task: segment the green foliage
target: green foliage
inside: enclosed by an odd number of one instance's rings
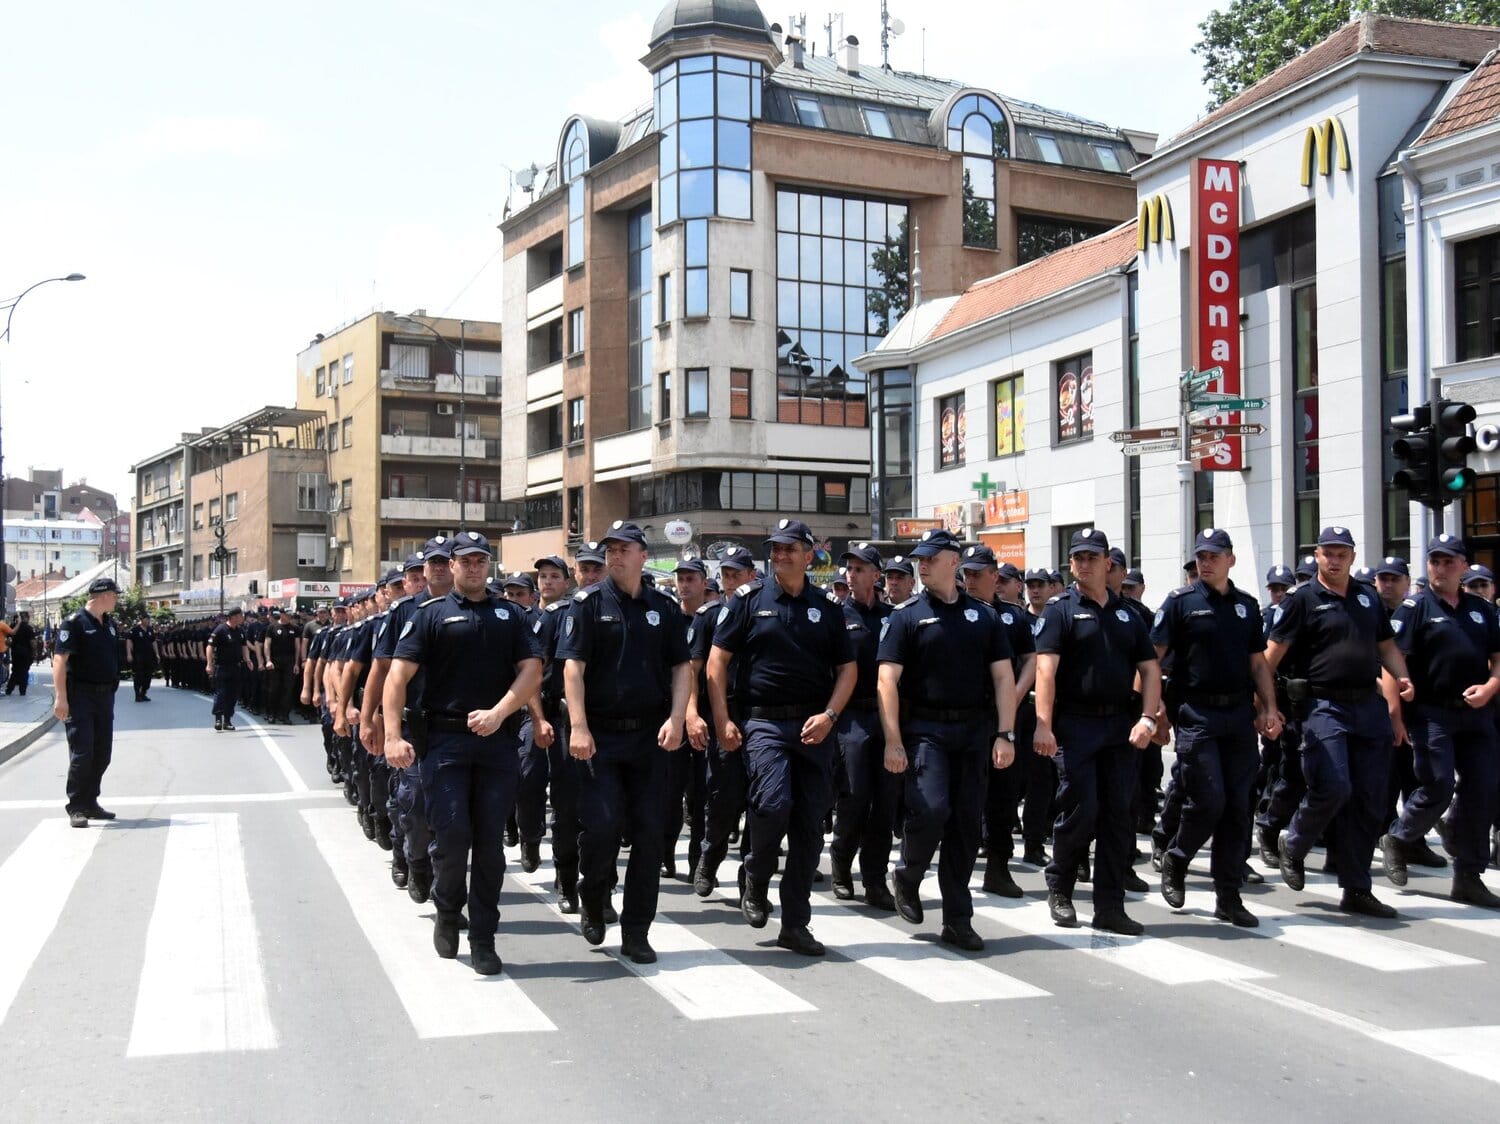
[[[997,228],[993,201],[976,197],[969,171],[965,169],[963,174],[962,191],[963,219],[964,228],[963,241],[966,246],[986,247],[992,248],[997,246]]]
[[[137,584],[131,586],[117,598],[117,604],[113,615],[118,625],[129,628],[148,615],[157,625],[166,625],[175,621],[175,615],[170,609],[159,609],[153,612],[147,609],[141,586]],[[83,607],[87,599],[84,593],[63,600],[59,610],[59,617],[65,617]]]
[[[1349,0],[1232,0],[1226,8],[1214,11],[1198,26],[1202,37],[1192,50],[1203,59],[1204,80],[1212,95],[1207,109],[1212,110],[1328,36],[1350,20],[1352,10],[1402,17],[1491,25],[1500,24],[1500,0],[1362,0],[1357,4]]]
[[[867,309],[872,314],[877,334],[886,335],[909,309],[911,297],[910,286],[909,239],[907,221],[904,217],[895,234],[887,237],[886,246],[874,252],[871,258],[871,265],[881,278],[881,288],[867,293]]]

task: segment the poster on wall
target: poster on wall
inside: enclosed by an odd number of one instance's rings
[[[1093,414],[1094,394],[1093,371],[1089,355],[1065,361],[1059,365],[1057,387],[1058,427],[1058,441],[1063,442],[1091,436],[1093,431]]]
[[[957,397],[943,401],[940,414],[940,437],[939,468],[948,468],[964,464],[966,459],[966,436],[965,407],[963,397]]]
[[[995,456],[1002,457],[1025,451],[1025,400],[1023,380],[1018,376],[998,383],[995,388]]]

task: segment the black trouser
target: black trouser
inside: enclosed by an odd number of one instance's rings
[[[705,832],[701,860],[710,878],[716,878],[718,869],[728,853],[730,834],[734,831],[747,808],[748,779],[743,750],[725,751],[719,746],[716,738],[711,737],[706,760]],[[748,850],[751,824],[747,818],[740,842],[740,855],[742,862]]]
[[[1045,870],[1048,888],[1072,896],[1080,861],[1087,857],[1090,840],[1097,840],[1094,880],[1094,908],[1122,906],[1124,899],[1124,878],[1130,866],[1134,835],[1131,813],[1139,777],[1138,752],[1128,741],[1133,722],[1129,709],[1102,718],[1061,713],[1053,720],[1058,748],[1057,762],[1061,777],[1052,861]]]
[[[991,768],[985,814],[987,852],[990,858],[1009,859],[1014,853],[1012,826],[1023,800],[1022,821],[1023,841],[1028,848],[1044,846],[1051,826],[1052,806],[1057,786],[1057,774],[1051,759],[1036,755],[1031,748],[1036,724],[1035,707],[1028,702],[1017,707],[1015,757],[1011,766],[1003,770]]]
[[[974,914],[969,886],[981,841],[983,812],[992,759],[990,752],[994,719],[987,717],[960,722],[943,722],[915,719],[903,724],[902,733],[910,755],[904,781],[906,811],[900,862],[893,876],[915,892],[939,848],[938,876],[944,924],[967,921]]]
[[[132,666],[133,682],[136,699],[144,699],[147,695],[156,668],[155,661],[137,661]]]
[[[214,676],[215,698],[213,706],[213,714],[227,722],[232,719],[239,696],[241,675],[241,665],[220,666],[215,668]]]
[[[864,887],[885,886],[903,778],[884,767],[884,737],[878,711],[850,709],[841,716],[836,732],[838,757],[836,769],[837,795],[830,855],[838,866],[850,868],[858,854],[861,880]]]
[[[695,866],[700,853],[705,832],[706,766],[706,752],[692,749],[686,742],[682,748],[668,757],[664,773],[663,857],[673,856],[685,817],[689,827],[689,866]]]
[[[603,904],[614,887],[622,829],[631,846],[625,877],[620,926],[623,933],[645,934],[656,915],[660,881],[662,794],[665,752],[656,744],[658,723],[646,723],[642,730],[616,733],[594,728],[596,755],[578,768],[578,814],[581,827],[579,843],[580,876],[578,886],[581,901],[593,917],[602,917]]]
[[[268,682],[268,696],[267,709],[269,716],[274,719],[289,720],[292,707],[297,700],[297,689],[298,685],[293,663],[277,661],[274,667],[266,673]]]
[[[568,753],[570,726],[566,713],[548,706],[545,712],[554,729],[554,739],[547,751],[550,794],[552,812],[551,833],[556,886],[570,897],[576,893],[579,858],[578,782],[577,770],[581,767]]]
[[[750,847],[744,865],[751,888],[764,890],[776,868],[781,842],[787,840],[787,854],[779,887],[782,923],[785,928],[805,927],[811,919],[810,891],[823,848],[823,822],[834,803],[833,767],[834,739],[832,733],[821,742],[806,745],[800,738],[804,719],[750,719],[742,725],[744,740],[741,751],[749,783],[747,824],[752,825]]]
[[[1236,707],[1212,707],[1184,701],[1175,722],[1177,763],[1174,767],[1174,790],[1180,788],[1184,798],[1179,822],[1167,847],[1184,870],[1199,850],[1212,836],[1211,873],[1217,894],[1224,896],[1236,893],[1242,882],[1249,847],[1250,821],[1250,793],[1257,765],[1253,704],[1248,697]]]
[[[8,695],[18,687],[22,696],[26,694],[32,661],[25,661],[13,656],[10,674],[4,691]]]
[[[65,727],[69,750],[69,765],[66,784],[68,812],[86,812],[97,806],[102,778],[111,761],[114,705],[114,689],[92,687],[79,683],[69,683],[67,692],[70,712]]]
[[[546,830],[545,816],[549,767],[548,749],[536,745],[533,721],[528,713],[523,720],[520,736],[520,768],[514,815],[520,840],[529,842],[541,840]]]

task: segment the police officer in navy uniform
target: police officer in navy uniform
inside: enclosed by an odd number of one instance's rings
[[[879,646],[879,691],[887,770],[905,777],[905,818],[900,862],[893,874],[894,899],[900,916],[913,924],[923,921],[919,885],[940,844],[939,883],[942,900],[941,942],[974,952],[985,947],[972,925],[973,907],[969,884],[982,839],[983,812],[990,770],[1013,767],[1015,690],[1012,647],[996,609],[956,588],[961,542],[947,530],[931,530],[913,548],[924,590],[895,609],[884,626]]]
[[[1139,935],[1144,927],[1124,913],[1123,896],[1133,850],[1132,803],[1138,783],[1137,753],[1148,749],[1155,729],[1160,692],[1160,667],[1144,624],[1106,584],[1109,544],[1103,531],[1088,527],[1072,534],[1069,549],[1074,585],[1049,601],[1038,626],[1035,752],[1057,759],[1061,775],[1052,861],[1046,869],[1049,909],[1055,923],[1066,928],[1078,925],[1072,895],[1081,860],[1086,860],[1090,839],[1097,837],[1092,927],[1126,935]]]
[[[614,884],[622,830],[631,844],[620,919],[622,955],[640,965],[657,960],[647,932],[656,914],[660,882],[666,752],[682,751],[691,675],[686,620],[671,597],[643,583],[643,572],[648,553],[644,534],[636,524],[617,520],[599,542],[605,547],[605,580],[578,592],[565,620],[556,658],[565,661],[564,678],[570,721],[569,752],[582,766],[578,776],[579,856],[579,904],[583,935],[591,945],[601,945],[605,934],[604,906]]]
[[[1159,658],[1174,657],[1168,704],[1176,734],[1174,784],[1180,784],[1184,797],[1179,826],[1162,855],[1161,891],[1170,906],[1181,909],[1185,902],[1185,878],[1189,863],[1209,838],[1213,839],[1211,870],[1216,896],[1215,917],[1245,928],[1259,924],[1244,906],[1240,892],[1250,842],[1251,794],[1258,763],[1256,732],[1273,739],[1281,733],[1273,679],[1264,657],[1265,641],[1255,597],[1234,587],[1228,576],[1235,563],[1232,541],[1225,530],[1201,530],[1193,546],[1199,578],[1186,588],[1173,591],[1155,617],[1151,636]]]
[[[911,558],[897,554],[885,562],[883,572],[887,589],[887,600],[894,606],[902,603],[910,598],[915,591],[916,581],[915,565]]]
[[[546,833],[546,809],[550,770],[551,749],[555,736],[555,726],[544,705],[551,651],[543,632],[547,610],[553,609],[554,615],[567,607],[567,567],[565,561],[554,555],[535,561],[539,582],[545,588],[539,602],[526,610],[529,625],[537,636],[544,660],[543,687],[528,705],[528,716],[523,728],[522,769],[514,816],[523,872],[532,873],[540,866],[540,842]],[[529,575],[518,575],[505,583],[505,595],[521,604],[523,594],[535,592]]]
[[[685,821],[689,829],[687,878],[691,881],[701,851],[705,828],[706,762],[704,735],[708,725],[704,723],[699,728],[700,737],[695,741],[688,731],[688,751],[667,758],[664,782],[664,805],[662,871],[664,877],[677,878],[676,845]],[[683,614],[688,632],[689,653],[691,659],[691,640],[699,611],[705,604],[707,569],[702,559],[690,558],[679,561],[675,567],[678,611]],[[690,707],[692,693],[690,676]]]
[[[89,584],[85,605],[61,621],[53,655],[54,715],[64,723],[69,749],[66,808],[72,828],[85,828],[90,820],[114,820],[116,815],[100,807],[98,800],[103,776],[111,761],[115,693],[120,682],[116,626],[112,617],[120,589],[110,577],[98,577]]]
[[[741,909],[751,927],[764,927],[770,915],[768,888],[783,837],[789,842],[780,888],[782,926],[776,944],[802,955],[822,956],[825,947],[810,933],[810,890],[822,851],[824,817],[834,802],[833,770],[834,730],[857,682],[857,669],[841,606],[807,578],[816,540],[805,522],[781,518],[769,539],[771,577],[742,587],[730,601],[727,616],[716,630],[708,671],[715,721],[722,750],[743,752],[749,784],[749,851],[741,870]],[[737,719],[728,712],[728,677],[732,657],[736,664]]]
[[[719,743],[712,711],[707,671],[717,627],[729,617],[729,603],[736,591],[757,577],[753,555],[743,546],[731,546],[719,557],[720,578],[726,599],[700,609],[690,628],[690,654],[698,677],[689,701],[688,734],[702,741],[706,759],[705,834],[693,873],[694,891],[706,899],[718,885],[717,873],[728,852],[731,837],[747,807],[748,782],[743,753],[725,750]],[[733,665],[728,677],[729,705],[735,707]],[[742,860],[748,848],[748,827],[740,839]],[[701,730],[694,718],[702,721]]]
[[[132,669],[136,702],[150,701],[148,693],[158,660],[158,634],[149,616],[144,616],[126,633],[126,645],[127,659]]]
[[[216,731],[234,731],[232,719],[239,697],[241,680],[244,670],[247,642],[243,629],[244,613],[240,606],[230,607],[224,621],[213,629],[208,641],[206,669],[215,691],[213,710]]]
[[[1289,822],[1305,791],[1300,764],[1300,726],[1286,692],[1285,668],[1274,672],[1277,710],[1283,720],[1279,736],[1273,739],[1261,735],[1261,765],[1257,780],[1259,788],[1255,814],[1255,836],[1261,861],[1275,870],[1279,865],[1279,835]],[[1280,619],[1286,599],[1296,582],[1293,571],[1285,565],[1274,565],[1267,570],[1265,582],[1269,602],[1261,609],[1262,636],[1268,639],[1273,627]]]
[[[1412,701],[1412,687],[1387,614],[1373,588],[1353,580],[1354,539],[1346,528],[1332,525],[1321,530],[1316,548],[1317,576],[1287,599],[1269,638],[1266,657],[1273,670],[1286,661],[1291,701],[1303,710],[1302,766],[1307,793],[1279,841],[1279,865],[1283,879],[1295,891],[1304,888],[1304,858],[1326,828],[1335,828],[1329,848],[1343,892],[1341,910],[1378,918],[1393,918],[1397,912],[1371,894],[1370,862],[1383,830],[1393,737],[1391,711],[1400,709],[1394,694],[1384,700],[1376,688],[1381,666],[1390,672],[1404,700]],[[1299,699],[1305,685],[1307,701]]]
[[[1459,537],[1442,533],[1429,541],[1427,552],[1428,587],[1399,605],[1392,622],[1417,695],[1409,710],[1407,731],[1413,748],[1417,785],[1381,843],[1384,872],[1395,886],[1406,885],[1411,851],[1430,829],[1441,824],[1444,844],[1455,860],[1451,900],[1500,909],[1500,899],[1480,879],[1487,863],[1489,830],[1500,800],[1500,752],[1493,711],[1494,699],[1500,691],[1500,622],[1490,604],[1461,590],[1458,582],[1467,561],[1467,548]],[[1452,801],[1452,810],[1445,822],[1442,817]]]
[[[289,723],[294,691],[300,671],[300,665],[297,657],[299,630],[291,615],[278,607],[271,610],[271,624],[266,633],[265,650],[268,689],[266,707],[269,720],[274,723]]]
[[[858,670],[856,685],[836,729],[839,764],[833,835],[829,849],[834,893],[841,901],[854,899],[853,864],[857,854],[867,905],[893,911],[896,905],[887,882],[901,779],[886,770],[884,760],[885,741],[879,715],[877,654],[882,628],[894,607],[880,599],[876,587],[883,565],[878,549],[869,543],[857,543],[842,555],[850,593],[842,604],[844,621]]]

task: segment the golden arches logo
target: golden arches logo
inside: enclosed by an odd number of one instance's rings
[[[1157,194],[1141,201],[1138,219],[1138,233],[1137,240],[1138,250],[1144,250],[1148,243],[1171,242],[1175,240],[1170,200],[1163,194]]]
[[[1347,136],[1340,120],[1332,116],[1318,124],[1307,128],[1304,137],[1301,159],[1301,185],[1311,186],[1316,166],[1316,174],[1326,177],[1331,175],[1335,167],[1340,171],[1350,171],[1351,163]]]

